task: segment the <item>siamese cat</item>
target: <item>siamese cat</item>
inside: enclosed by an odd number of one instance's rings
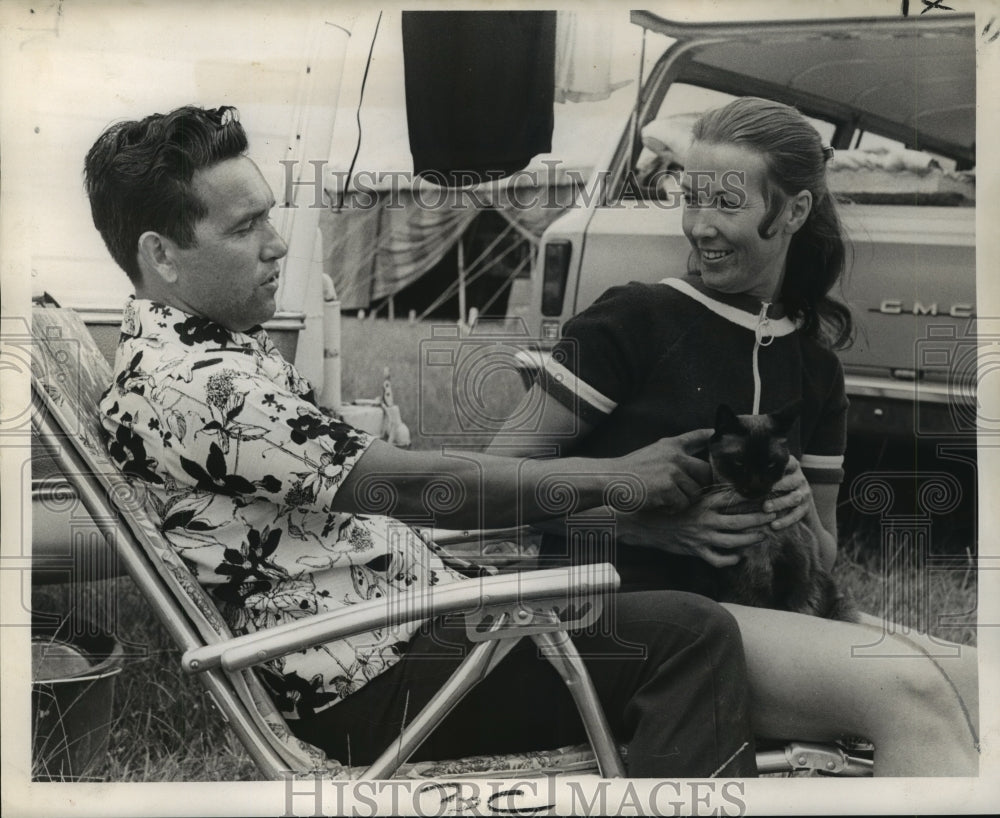
[[[822,566],[818,540],[804,520],[781,530],[766,529],[766,541],[743,549],[740,563],[720,569],[723,592],[719,600],[754,606],[777,609],[848,621],[856,620],[855,610],[838,590],[831,576]],[[709,443],[709,459],[713,472],[713,491],[730,492],[733,502],[725,509],[731,513],[746,513],[759,510],[775,484],[783,475],[790,456],[787,440],[789,431],[799,415],[801,402],[797,401],[774,413],[758,415],[738,415],[726,404],[717,409],[715,431]]]

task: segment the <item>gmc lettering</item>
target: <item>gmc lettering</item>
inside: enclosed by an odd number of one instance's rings
[[[951,317],[958,318],[969,318],[974,317],[974,304],[955,304],[945,310],[939,310],[938,304],[934,302],[926,305],[919,301],[914,302],[911,308],[907,309],[901,300],[893,299],[887,299],[882,301],[877,311],[883,314],[894,315],[904,314],[936,316],[940,314],[946,314]]]

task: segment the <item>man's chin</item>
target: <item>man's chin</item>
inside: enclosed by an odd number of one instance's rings
[[[241,330],[242,332],[246,332],[260,328],[274,317],[274,312],[273,312]]]
[[[275,300],[272,298],[270,301],[270,306],[262,310],[261,311],[259,319],[255,322],[254,326],[262,325],[271,320],[275,316],[277,309]]]
[[[270,308],[262,308],[252,312],[248,312],[237,320],[232,320],[228,322],[227,330],[238,332],[246,332],[261,326],[272,319],[276,313],[276,308],[273,302]]]

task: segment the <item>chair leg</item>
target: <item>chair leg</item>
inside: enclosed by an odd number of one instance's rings
[[[595,755],[601,776],[606,778],[617,777],[626,777],[626,772],[589,674],[570,637],[563,631],[532,634],[532,639],[536,642],[545,657],[560,674],[572,696],[582,719],[590,743]]]
[[[520,636],[481,642],[475,646],[444,685],[435,694],[410,724],[403,729],[397,739],[360,775],[361,780],[389,779],[463,697],[496,666],[520,640]]]

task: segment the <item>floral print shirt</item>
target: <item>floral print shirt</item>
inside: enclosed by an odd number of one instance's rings
[[[235,633],[244,633],[374,599],[415,593],[462,577],[444,566],[411,529],[392,518],[338,513],[330,509],[338,488],[374,438],[326,414],[316,407],[310,386],[278,352],[262,328],[234,334],[215,323],[148,300],[132,298],[126,305],[114,367],[114,381],[100,402],[111,458],[125,474],[144,484],[146,504],[168,541],[211,595]],[[331,706],[394,664],[420,623],[404,623],[291,654],[261,668],[262,677],[288,718],[303,718]]]

